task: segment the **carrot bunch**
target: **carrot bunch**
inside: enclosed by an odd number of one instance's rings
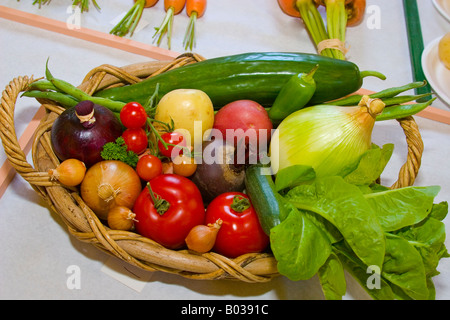
[[[89,0],[73,0],[72,3],[73,6],[79,6],[81,10],[81,12],[89,11]],[[38,4],[39,6],[40,9],[42,5],[48,4],[52,1],[50,0],[34,0],[33,3],[33,5]],[[92,0],[93,5],[99,10],[100,10],[100,8],[96,1],[97,0]]]
[[[156,30],[155,34],[153,36],[155,42],[156,39],[158,46],[159,46],[163,37],[167,34],[168,48],[171,49],[171,40],[173,24],[174,16],[178,14],[183,10],[185,6],[186,0],[164,0],[164,7],[166,14],[161,24]]]
[[[134,4],[126,14],[121,20],[110,32],[110,33],[121,37],[129,34],[132,36],[141,18],[144,8],[153,7],[159,0],[134,0]]]
[[[38,4],[39,6],[40,9],[42,5],[48,4],[52,1],[50,0],[34,0],[33,3],[33,5]]]
[[[195,38],[195,26],[197,18],[201,18],[206,10],[206,0],[187,0],[186,5],[186,14],[190,17],[189,22],[184,39],[183,43],[185,46],[185,50],[191,50],[196,43]]]
[[[362,21],[364,15],[366,4],[366,0],[277,0],[282,11],[288,15],[301,18],[302,19],[316,46],[319,53],[323,55],[338,59],[345,60],[345,54],[347,50],[345,47],[346,31],[346,27],[356,25]],[[325,24],[317,8],[320,5],[325,6],[326,10],[327,24],[327,28],[325,28]]]
[[[72,6],[79,6],[81,10],[81,12],[89,11],[89,0],[73,0]],[[96,1],[97,0],[92,0],[93,5],[99,10],[100,10],[100,8]]]

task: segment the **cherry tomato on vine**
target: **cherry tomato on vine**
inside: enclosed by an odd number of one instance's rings
[[[269,245],[269,238],[264,232],[261,226],[256,213],[247,195],[240,192],[227,192],[216,197],[208,206],[206,210],[206,217],[205,224],[213,223],[219,219],[223,221],[217,236],[213,251],[228,257],[234,258],[247,253],[261,252]]]
[[[140,178],[145,181],[149,181],[159,175],[162,174],[162,164],[161,160],[157,157],[153,155],[149,154],[148,154],[139,158],[139,159],[136,166],[136,171]]]
[[[122,138],[124,139],[126,146],[127,144],[127,149],[139,154],[145,151],[148,145],[148,138],[145,130],[141,128],[137,128],[133,129],[126,129],[122,134]]]
[[[170,145],[165,148],[165,147],[161,141],[158,141],[158,148],[161,154],[172,159],[182,153],[182,149],[181,147],[186,147],[186,142],[183,135],[179,132],[175,131],[171,132],[167,132],[161,135],[161,137],[164,141],[165,142],[172,145]],[[173,154],[172,153],[172,152],[174,148],[176,148]],[[178,147],[174,147],[173,145],[177,145]]]
[[[121,109],[120,114],[120,119],[122,123],[125,127],[129,129],[142,128],[146,123],[147,119],[147,115],[145,110],[143,106],[136,102],[129,102]]]
[[[162,174],[152,179],[142,191],[135,202],[133,211],[136,215],[135,220],[136,231],[143,236],[149,238],[170,249],[179,249],[185,245],[185,239],[189,232],[193,227],[204,223],[205,215],[205,211],[201,194],[196,185],[188,178],[173,174]]]

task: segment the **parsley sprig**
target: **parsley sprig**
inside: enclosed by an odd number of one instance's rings
[[[132,167],[135,168],[139,159],[139,157],[135,152],[127,150],[127,146],[125,143],[124,139],[120,136],[113,142],[106,143],[103,147],[102,152],[101,150],[101,155],[104,160],[119,160],[126,163]]]

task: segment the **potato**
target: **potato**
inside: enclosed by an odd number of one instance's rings
[[[195,89],[175,89],[164,95],[159,102],[156,108],[155,119],[170,124],[172,119],[174,123],[174,129],[185,135],[187,141],[191,140],[191,146],[195,146],[194,145],[194,140],[201,140],[196,142],[201,146],[203,140],[203,136],[205,132],[213,127],[214,121],[214,110],[212,102],[208,95],[203,91]],[[194,130],[196,123],[197,120],[197,132]],[[195,135],[195,134],[199,135],[201,132],[201,137]],[[201,131],[199,126],[201,123]],[[186,136],[189,133],[189,137]]]
[[[439,42],[438,48],[438,52],[440,60],[441,60],[447,69],[450,69],[450,32],[445,35],[442,38]]]

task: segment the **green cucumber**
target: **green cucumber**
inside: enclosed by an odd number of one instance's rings
[[[257,52],[255,53],[246,53],[209,59],[174,69],[144,80],[135,84],[119,87],[103,89],[95,94],[97,96],[127,103],[127,102],[134,101],[144,104],[155,90],[155,86],[159,83],[159,98],[171,90],[182,88],[198,89],[204,91],[211,99],[216,110],[228,103],[236,100],[247,99],[253,100],[266,107],[271,106],[283,86],[293,75],[308,72],[316,65],[320,65],[314,77],[317,84],[316,92],[311,99],[309,104],[317,104],[340,98],[361,89],[363,77],[374,76],[384,79],[384,75],[374,71],[360,71],[357,65],[349,61],[335,59],[315,54],[274,52]]]
[[[255,164],[247,167],[245,174],[245,186],[246,192],[258,216],[263,231],[268,235],[270,235],[270,229],[271,229],[280,223],[280,218],[284,209],[281,196],[275,190],[275,186],[271,175],[263,174],[261,170],[265,167],[259,164]],[[271,169],[266,167],[265,169]]]

